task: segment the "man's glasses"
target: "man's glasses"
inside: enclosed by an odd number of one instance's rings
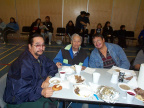
[[[44,48],[46,46],[44,45],[33,45],[37,48],[42,48],[40,47]]]

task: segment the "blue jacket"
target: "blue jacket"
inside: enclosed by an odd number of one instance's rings
[[[13,104],[19,104],[24,102],[28,102],[35,101],[42,97],[41,93],[42,89],[41,87],[42,83],[47,77],[48,76],[55,76],[55,75],[58,71],[58,69],[54,62],[53,62],[49,59],[45,57],[47,56],[42,55],[38,58],[41,62],[40,64],[37,59],[35,59],[28,49],[23,53],[22,53],[16,61],[12,64],[8,73],[7,78],[6,86],[3,98],[6,103]]]
[[[71,64],[64,63],[63,60],[62,51],[60,50],[56,56],[53,61],[54,61],[54,63],[60,62],[60,64],[61,62],[63,66],[71,66]],[[83,66],[88,67],[88,63],[89,59],[90,58],[86,57],[82,65]],[[70,55],[73,60],[73,55],[72,46],[69,50]]]
[[[19,30],[19,27],[17,23],[8,23],[6,26],[11,28],[15,30],[15,31]]]
[[[121,68],[129,69],[130,65],[129,61],[128,60],[126,55],[121,47],[115,44],[110,43],[106,43],[105,41],[105,44],[111,56],[116,64],[116,66],[120,67]],[[101,57],[99,53],[97,48],[95,48],[92,52],[90,56],[89,65],[91,68],[103,68],[103,62]]]
[[[142,30],[139,35],[138,38],[139,40],[141,37],[142,36],[144,40],[144,30]]]

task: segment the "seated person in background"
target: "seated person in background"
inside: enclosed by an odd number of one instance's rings
[[[45,39],[44,35],[45,37],[45,31],[49,29],[44,25],[43,24],[41,21],[39,26],[40,32],[40,33]]]
[[[143,29],[140,33],[138,37],[138,40],[140,47],[144,46],[144,27],[143,25]]]
[[[69,66],[77,64],[77,65],[81,65],[83,70],[84,69],[88,66],[88,57],[86,51],[81,48],[82,38],[82,37],[77,34],[73,34],[72,37],[71,44],[67,45],[66,47],[61,49],[56,56],[53,61],[55,62],[58,68],[61,68],[62,64],[64,66]]]
[[[144,48],[142,48],[138,53],[135,59],[133,64],[134,68],[134,69],[139,70],[140,68],[140,66],[143,62],[144,64]]]
[[[94,34],[102,34],[102,27],[101,23],[98,23],[97,28],[95,30]]]
[[[126,34],[125,25],[121,25],[120,28],[120,30],[118,32],[118,45],[122,47],[122,48],[126,48],[127,47],[126,44]]]
[[[51,45],[52,35],[53,31],[52,22],[50,21],[50,17],[48,16],[45,17],[45,22],[43,23],[48,29],[47,31],[46,29],[46,34],[44,35],[48,36],[48,39],[50,41],[45,43],[49,43],[47,44]]]
[[[110,40],[110,42],[113,43],[113,29],[110,25],[110,22],[108,20],[105,24],[105,26],[103,28],[103,35],[105,39],[105,40],[107,43],[109,38]]]
[[[36,33],[40,33],[39,25],[40,25],[41,20],[42,19],[38,18],[35,20],[36,21],[32,23],[30,29],[30,36],[31,36]]]
[[[51,105],[55,106],[57,105],[57,101],[52,102],[52,101],[48,98],[52,96],[53,92],[52,88],[50,87],[49,86],[49,79],[54,76],[58,71],[58,69],[54,62],[53,62],[44,55],[43,54],[45,47],[44,40],[42,36],[38,34],[34,34],[34,35],[29,37],[28,46],[28,48],[19,56],[17,60],[13,62],[8,73],[7,78],[6,86],[3,98],[4,100],[7,104],[7,108],[43,108],[44,103],[46,102],[48,103],[44,105],[51,108],[50,104]]]
[[[10,18],[10,23],[7,24],[5,29],[4,29],[2,33],[4,40],[4,44],[6,44],[8,42],[7,37],[7,36],[9,33],[13,33],[19,30],[19,26],[18,25],[13,17]]]
[[[71,19],[67,24],[66,27],[66,33],[69,37],[69,43],[71,41],[71,37],[75,32],[75,28],[73,23]]]
[[[1,35],[3,30],[5,29],[6,25],[2,20],[0,17],[0,35]]]
[[[113,66],[117,66],[121,68],[129,69],[130,65],[129,61],[128,60],[126,55],[121,47],[115,44],[105,42],[105,40],[102,35],[98,34],[99,35],[94,35],[93,38],[93,43],[95,47],[95,48],[92,52],[90,56],[89,65],[92,68],[111,68]]]

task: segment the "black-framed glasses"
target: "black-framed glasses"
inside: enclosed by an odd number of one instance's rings
[[[37,48],[42,48],[40,47],[44,48],[45,47],[44,43],[43,45],[33,45]]]

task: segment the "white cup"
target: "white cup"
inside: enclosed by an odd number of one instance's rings
[[[110,82],[116,84],[118,83],[118,74],[120,74],[116,72],[115,74],[114,72],[111,78]]]
[[[59,72],[60,76],[61,79],[64,80],[65,80],[65,70],[64,72],[63,70]]]
[[[93,73],[93,83],[98,83],[100,77],[100,73]]]
[[[134,91],[130,90],[128,90],[127,93],[127,102],[130,103],[132,102],[136,94]]]
[[[83,67],[79,65],[75,65],[76,70],[76,74],[79,75],[80,75],[80,73],[82,68]]]

